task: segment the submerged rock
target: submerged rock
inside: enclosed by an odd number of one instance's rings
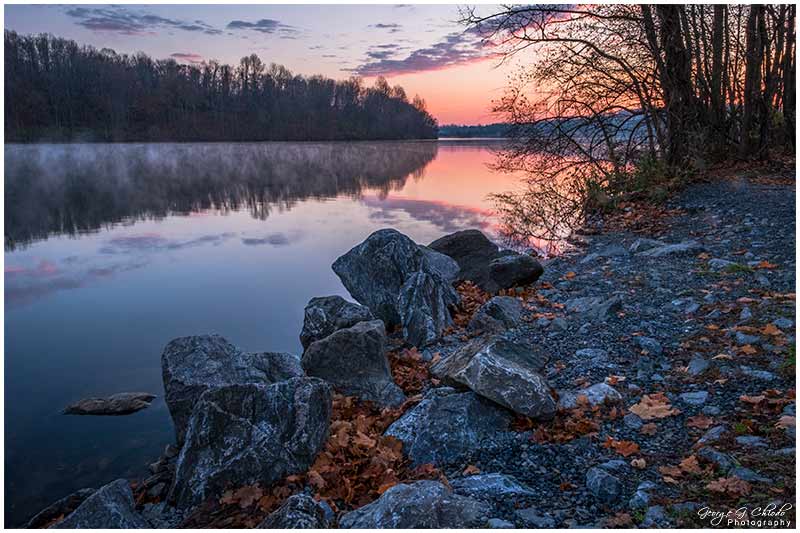
[[[503,256],[520,255],[510,250],[502,251],[479,230],[472,229],[461,231],[442,237],[431,243],[429,247],[454,259],[460,268],[459,279],[471,281],[484,290],[490,292],[496,292],[501,288],[493,278],[490,271],[490,262]]]
[[[249,353],[242,351],[220,335],[202,335],[177,338],[168,343],[162,354],[162,373],[165,392],[165,399],[175,426],[176,436],[178,444],[183,442],[187,424],[194,407],[203,393],[212,388],[226,385],[252,383],[269,384],[304,375],[298,358],[292,354],[273,352]]]
[[[423,250],[408,237],[393,229],[382,229],[373,233],[361,243],[340,257],[333,263],[332,268],[354,299],[368,307],[375,316],[383,320],[389,328],[402,323],[402,316],[398,302],[401,290],[410,277],[419,271],[429,274],[442,293],[452,292],[452,297],[457,301],[458,297],[451,285],[443,276],[457,268],[451,263],[449,268],[443,265],[450,263],[449,258],[438,255],[433,260],[430,255],[438,253],[434,250]]]
[[[300,337],[301,344],[305,350],[312,342],[323,339],[337,330],[351,327],[360,322],[375,320],[372,312],[366,307],[356,303],[349,302],[339,296],[313,297],[305,307],[303,328]]]
[[[471,331],[494,332],[502,332],[509,329],[512,329],[520,325],[525,308],[523,303],[517,298],[506,296],[495,296],[480,307],[473,317],[468,326]]]
[[[54,502],[31,518],[24,527],[26,529],[41,529],[47,527],[55,521],[70,514],[90,496],[97,491],[93,488],[84,488]]]
[[[228,486],[260,485],[266,486],[288,475],[303,472],[310,467],[327,439],[331,409],[332,396],[330,386],[317,378],[294,378],[270,385],[254,384],[228,385],[208,390],[200,398],[188,424],[185,443],[177,459],[175,476],[169,494],[169,501],[182,509],[192,508],[209,498],[218,498]]]
[[[50,527],[58,529],[143,529],[151,527],[147,521],[135,511],[135,506],[132,492],[128,481],[119,479],[102,487],[89,496],[70,514],[64,520]]]
[[[349,529],[375,529],[460,528],[475,527],[481,518],[490,511],[488,504],[456,494],[440,482],[424,480],[408,484],[398,484],[388,490],[377,500],[354,511],[345,514],[340,521],[339,527]]]
[[[328,524],[325,518],[325,513],[319,504],[312,497],[301,494],[296,494],[288,498],[280,507],[265,518],[257,527],[257,529],[324,529],[328,528]]]
[[[150,406],[152,400],[157,397],[152,394],[140,392],[128,392],[115,394],[106,398],[92,398],[84,399],[69,405],[62,412],[62,414],[71,415],[125,415],[134,413]]]
[[[330,383],[340,392],[385,405],[400,405],[405,399],[403,392],[393,381],[386,353],[386,335],[383,322],[378,320],[367,322],[361,322],[352,327],[341,329],[322,339],[311,344],[302,356],[302,366],[308,375],[318,377]]]
[[[456,292],[449,286],[441,283],[441,279],[425,272],[421,271],[408,277],[400,291],[398,304],[403,330],[403,337],[411,344],[418,347],[423,347],[437,340],[443,331],[454,324],[449,310],[458,304],[459,300]]]
[[[388,428],[385,434],[403,441],[403,449],[415,466],[428,463],[444,465],[458,460],[479,447],[480,443],[499,432],[507,430],[511,421],[510,413],[471,392],[460,393],[451,388],[443,387],[430,390],[419,404],[408,411]]]
[[[445,357],[431,367],[431,372],[442,379],[464,385],[480,395],[523,415],[536,419],[551,419],[556,412],[556,402],[552,394],[548,383],[538,372],[547,360],[541,354],[534,352],[530,346],[497,337],[475,339],[460,349]]]

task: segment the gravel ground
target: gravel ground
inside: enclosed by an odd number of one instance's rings
[[[535,316],[509,335],[525,339],[548,355],[547,379],[555,389],[574,389],[608,380],[623,397],[614,414],[604,407],[597,432],[566,442],[548,442],[554,426],[529,427],[486,443],[458,464],[445,469],[450,479],[457,479],[469,464],[486,473],[506,473],[532,488],[535,496],[494,499],[494,516],[520,527],[551,526],[608,526],[610,518],[625,526],[712,526],[696,509],[726,510],[733,507],[795,502],[794,429],[774,426],[783,413],[794,416],[795,254],[795,185],[742,176],[692,186],[668,205],[676,211],[654,235],[617,231],[586,237],[577,251],[547,262],[538,295],[546,299],[531,304]],[[747,493],[708,491],[706,484],[729,475],[701,459],[699,471],[666,475],[658,467],[674,467],[700,450],[696,443],[709,427],[724,426],[725,432],[713,446],[743,468],[736,475],[751,481]],[[681,413],[645,422],[627,411],[646,394],[663,393]],[[586,484],[587,471],[609,461],[624,461],[602,467],[618,481],[619,495],[611,501],[602,501]],[[696,242],[688,251],[653,257],[641,252],[649,246],[643,237],[669,244]],[[635,442],[641,450],[626,457],[603,445],[607,438]],[[429,351],[446,354],[462,343],[453,335]],[[644,504],[629,503],[641,482],[652,482]],[[619,302],[604,316],[591,315],[614,298]],[[584,305],[590,312],[575,311],[576,298],[597,297]],[[689,417],[702,415],[706,427],[688,427]],[[767,396],[758,405],[740,401],[740,396]],[[655,423],[653,434],[641,433],[642,424]],[[645,468],[630,466],[633,459],[644,460]],[[543,521],[530,522],[531,513]],[[528,514],[516,511],[532,507]]]

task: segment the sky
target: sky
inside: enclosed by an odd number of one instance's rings
[[[320,74],[338,79],[359,75],[370,85],[377,76],[384,76],[392,85],[401,84],[409,96],[418,94],[425,99],[429,111],[443,124],[475,124],[497,122],[500,118],[491,113],[492,101],[500,100],[509,75],[517,65],[513,62],[502,65],[489,47],[458,23],[458,5],[90,5],[5,5],[5,28],[20,33],[48,33],[100,48],[110,48],[120,53],[143,52],[155,58],[173,58],[186,64],[214,59],[236,65],[242,56],[256,53],[265,62],[282,64],[294,72],[307,75]],[[492,6],[483,5],[480,9],[491,10]]]

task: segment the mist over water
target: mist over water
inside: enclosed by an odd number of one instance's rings
[[[334,294],[350,298],[330,268],[332,261],[379,228],[394,227],[425,244],[447,233],[473,227],[493,234],[495,224],[487,194],[519,187],[517,177],[492,173],[487,166],[493,159],[492,143],[364,142],[342,143],[6,145],[5,251],[6,405],[6,513],[9,525],[18,525],[52,501],[83,487],[98,487],[119,477],[139,478],[174,436],[162,389],[160,355],[168,340],[181,336],[217,332],[244,349],[300,352],[299,334],[305,305],[311,297]],[[124,417],[71,417],[58,414],[70,401],[126,391],[145,391],[159,395],[149,409]]]

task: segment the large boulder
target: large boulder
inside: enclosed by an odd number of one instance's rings
[[[465,528],[478,526],[490,510],[489,504],[458,495],[438,481],[423,480],[408,484],[399,484],[390,488],[377,500],[354,511],[345,514],[340,521],[339,527],[349,529],[422,529]]]
[[[429,247],[454,259],[460,268],[459,279],[471,281],[484,290],[493,293],[501,289],[530,284],[536,281],[543,272],[542,266],[533,257],[510,250],[501,250],[478,230],[472,229],[457,232],[440,238],[430,244]]]
[[[507,430],[511,421],[511,414],[505,410],[471,392],[460,393],[449,387],[441,387],[429,391],[418,405],[408,411],[390,426],[385,433],[402,441],[404,451],[415,466],[429,463],[443,465],[449,464],[459,460],[480,446],[482,442],[492,438],[499,432]]]
[[[122,478],[104,486],[90,495],[70,514],[65,519],[50,527],[60,529],[141,529],[150,528],[148,522],[136,512],[133,496],[129,483]]]
[[[327,439],[331,412],[332,393],[329,385],[317,378],[294,378],[269,385],[257,384],[227,385],[210,389],[201,396],[189,421],[184,445],[177,459],[175,476],[167,499],[181,509],[192,508],[210,498],[220,497],[225,488],[257,484],[267,486],[288,475],[306,471],[311,465]]]
[[[326,520],[324,511],[320,505],[311,497],[303,494],[296,494],[288,498],[280,507],[265,518],[257,527],[257,529],[324,529],[328,528],[328,524]]]
[[[521,323],[523,314],[525,310],[524,305],[520,299],[507,296],[495,296],[480,307],[471,320],[468,326],[468,330],[480,332],[500,332],[518,327]]]
[[[485,337],[476,339],[432,365],[430,370],[436,376],[450,383],[455,383],[468,387],[476,393],[518,413],[536,419],[544,420],[553,418],[556,411],[556,401],[549,385],[543,376],[539,374],[546,361],[546,357],[539,352],[533,350],[531,346],[498,337]]]
[[[179,444],[183,442],[187,424],[195,405],[203,393],[208,389],[225,385],[251,383],[268,384],[303,375],[299,358],[291,354],[274,352],[250,353],[244,352],[219,335],[202,335],[177,338],[168,343],[162,354],[162,373],[165,392],[165,399],[175,426],[176,437]]]
[[[460,267],[456,261],[450,257],[431,248],[423,245],[417,245],[427,260],[429,268],[438,274],[444,280],[451,285],[456,282],[459,278]]]
[[[120,393],[104,398],[91,398],[83,399],[68,406],[62,411],[62,414],[71,415],[90,415],[115,416],[131,414],[148,407],[152,401],[156,396],[150,393],[136,392],[129,392],[127,393]]]
[[[300,337],[301,344],[305,350],[311,343],[324,338],[338,330],[350,327],[360,322],[375,320],[372,312],[366,307],[359,304],[347,301],[340,296],[313,297],[305,307],[303,328]]]
[[[402,322],[403,332],[403,337],[411,344],[418,347],[423,347],[437,340],[443,331],[454,324],[449,309],[457,305],[459,300],[456,293],[451,286],[442,284],[439,278],[426,272],[421,271],[411,275],[406,281],[401,289],[398,304]]]
[[[456,266],[444,267],[449,259],[437,255],[435,260],[430,259],[435,250],[425,251],[408,237],[393,229],[382,229],[373,233],[364,241],[333,262],[332,268],[354,299],[370,308],[374,315],[383,320],[389,328],[403,323],[398,301],[401,290],[411,276],[420,271],[430,275],[442,292],[450,291],[457,302],[458,297],[451,285],[443,275],[453,270]]]
[[[515,254],[511,255],[505,255],[492,260],[489,264],[489,272],[491,280],[501,289],[505,289],[513,287],[530,285],[536,282],[543,272],[543,268],[541,264],[531,256],[526,254]]]
[[[384,405],[394,406],[403,403],[405,397],[402,391],[393,381],[386,353],[386,336],[384,324],[379,320],[361,322],[350,328],[341,329],[322,339],[312,343],[305,352],[302,358],[302,367],[308,375],[318,377],[330,383],[340,392]]]

